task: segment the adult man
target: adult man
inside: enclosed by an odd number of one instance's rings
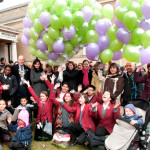
[[[20,103],[20,98],[25,97],[27,97],[28,101],[30,96],[30,95],[27,88],[26,84],[24,84],[22,80],[24,79],[28,81],[29,79],[30,81],[30,69],[25,65],[24,64],[25,59],[24,58],[21,54],[18,58],[18,64],[13,66],[12,69],[12,74],[16,76],[18,84],[19,85],[18,88],[17,95],[16,93],[17,105],[21,104]]]

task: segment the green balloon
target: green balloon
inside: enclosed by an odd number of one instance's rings
[[[43,37],[43,40],[46,45],[51,45],[51,47],[54,43],[54,40],[50,38],[48,33],[45,33]]]
[[[33,49],[37,49],[36,42],[32,39],[30,39],[29,42],[29,46],[33,48]]]
[[[28,10],[30,11],[33,7],[34,9],[34,6],[33,1],[31,1],[28,6]]]
[[[56,40],[59,38],[59,30],[55,29],[51,27],[48,28],[48,33],[51,39]]]
[[[79,44],[81,40],[80,39],[78,35],[76,33],[74,37],[70,39],[70,43],[75,47]]]
[[[68,55],[70,55],[73,51],[73,47],[70,42],[66,42],[65,44],[65,48],[63,52],[64,53]]]
[[[80,28],[84,22],[84,17],[82,12],[80,11],[76,11],[73,15],[73,23],[76,28]]]
[[[113,51],[118,51],[123,47],[123,43],[122,43],[116,39],[110,42],[109,50],[110,49]]]
[[[95,2],[93,8],[92,6],[93,10],[99,10],[97,11],[102,12],[102,6],[99,2]]]
[[[60,23],[60,18],[58,17],[54,14],[50,17],[50,22],[53,28],[56,29],[63,29],[63,26],[61,22]]]
[[[83,6],[90,6],[91,8],[92,4],[92,0],[83,0]]]
[[[123,21],[127,29],[128,28],[130,30],[131,30],[136,27],[138,18],[135,12],[131,11],[127,12],[124,16],[124,17]]]
[[[146,48],[149,46],[150,46],[150,30],[148,30],[144,32],[142,36],[142,40],[141,38],[142,42],[143,45],[145,49]]]
[[[120,4],[122,4],[124,6],[128,6],[130,4],[131,0],[119,0]]]
[[[73,20],[73,17],[70,11],[64,11],[61,16],[60,19],[63,25],[67,27],[68,28],[70,28],[71,25]]]
[[[89,30],[86,35],[86,39],[87,43],[97,43],[97,41],[99,37],[99,36],[96,32],[95,30]]]
[[[39,36],[39,34],[35,29],[34,27],[31,27],[29,31],[29,34],[31,38],[35,41],[37,41]]]
[[[138,16],[140,16],[141,12],[141,7],[139,3],[137,2],[134,2],[130,3],[128,10],[130,11],[134,11],[137,15]]]
[[[112,50],[108,49],[104,50],[100,55],[100,58],[103,62],[105,64],[110,61],[111,61],[113,57],[113,53]]]
[[[36,9],[36,14],[39,19],[41,13],[42,13],[44,9],[43,10],[43,5],[41,4],[39,4]]]
[[[145,31],[141,28],[136,28],[132,31],[131,36],[131,42],[130,43],[134,44],[138,46],[138,45],[142,45],[141,38],[142,40],[142,36],[144,32]]]
[[[55,0],[42,0],[43,8],[47,10],[48,11],[50,11],[50,9],[53,5],[54,7],[54,4]]]
[[[59,66],[59,63],[55,61],[47,61],[47,63],[51,66]]]
[[[96,20],[96,21],[100,19],[101,18],[101,14],[99,10],[95,9],[94,11],[93,9],[93,15],[91,19],[92,20]]]
[[[37,48],[29,47],[29,53],[32,55],[37,57],[37,53],[38,49]]]
[[[48,51],[51,52],[53,51],[53,49],[52,45],[48,45]]]
[[[34,7],[35,5],[36,7],[42,3],[42,0],[33,0]]]
[[[128,9],[126,7],[120,6],[116,8],[115,11],[115,15],[117,19],[123,22],[124,15],[128,12]]]
[[[107,34],[108,38],[109,36],[110,41],[117,39],[116,35],[118,28],[114,25],[113,25],[108,29]]]
[[[140,58],[140,51],[134,46],[130,44],[128,45],[126,45],[123,50],[123,55],[126,59],[127,60],[131,62],[137,62]]]
[[[72,0],[70,6],[71,7],[73,12],[76,11],[78,11],[82,9],[83,5],[83,0]]]
[[[39,49],[36,54],[37,54],[37,57],[43,59],[44,60],[48,60],[49,59],[47,54],[43,52],[42,53]]]
[[[40,31],[42,31],[44,28],[45,27],[41,24],[39,19],[36,19],[34,23],[34,26],[33,26],[38,33],[39,35]]]
[[[61,16],[62,13],[66,10],[67,6],[66,0],[56,0],[54,5],[55,13],[60,16]]]
[[[95,20],[91,20],[89,21],[89,25],[88,25],[90,30],[95,30],[95,25],[97,21]]]
[[[141,4],[143,4],[145,1],[146,0],[136,0]]]
[[[89,28],[88,29],[88,24],[86,22],[84,23],[83,24],[79,30],[78,31],[78,35],[85,38],[87,32]]]
[[[107,18],[111,20],[112,20],[113,16],[113,14],[114,10],[112,6],[113,5],[108,4],[104,5],[104,6],[102,10],[102,14],[103,18]]]
[[[36,8],[32,8],[29,12],[29,16],[32,21],[33,23],[34,21],[37,17],[36,10]]]

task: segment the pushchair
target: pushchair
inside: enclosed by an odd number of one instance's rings
[[[145,123],[141,126],[137,125],[137,124],[133,126],[131,125],[130,124],[130,120],[124,119],[126,118],[121,117],[116,120],[116,123],[113,129],[113,132],[109,135],[105,141],[105,146],[107,150],[150,150],[150,143],[149,145],[150,139],[150,135],[147,133],[146,132],[147,126],[150,120],[150,103],[148,100],[138,99],[137,99],[133,101],[129,103],[131,103],[135,106],[136,112],[139,116],[141,116],[144,122]]]

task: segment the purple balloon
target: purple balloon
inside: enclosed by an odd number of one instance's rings
[[[25,45],[27,45],[25,46],[29,45],[29,39],[27,39],[27,38],[24,34],[21,38],[21,42]]]
[[[59,55],[54,52],[50,52],[48,55],[49,59],[54,60],[52,61],[59,59]]]
[[[101,36],[106,34],[108,29],[108,26],[105,19],[101,19],[97,21],[95,25],[95,29],[97,33]]]
[[[112,23],[110,20],[111,19],[104,18],[103,19],[105,22],[107,26],[107,30],[108,29],[111,27]]]
[[[87,22],[91,20],[89,19],[91,19],[93,15],[93,11],[91,7],[87,6],[86,6],[82,8],[82,12],[84,16],[84,21],[86,21]]]
[[[40,38],[43,38],[44,34],[47,33],[48,33],[45,29],[41,31],[40,34]]]
[[[100,37],[99,38],[97,42],[98,45],[101,52],[109,47],[110,43],[110,42],[109,38],[105,35]]]
[[[119,28],[117,31],[116,36],[118,40],[122,43],[127,44],[125,45],[129,44],[130,38],[131,38],[131,34],[129,30],[125,28]]]
[[[64,44],[62,39],[58,39],[53,45],[54,53],[55,51],[58,55],[59,54],[63,52],[65,48],[65,44]]]
[[[120,0],[116,0],[115,6],[116,8],[120,6],[121,6],[121,5],[119,1]]]
[[[26,17],[23,19],[23,24],[25,28],[30,28],[34,25],[33,24],[30,18]]]
[[[29,28],[24,28],[23,32],[24,34],[27,38],[28,39],[30,39],[29,30]]]
[[[146,20],[144,19],[140,22],[139,27],[142,28],[144,31],[149,30],[150,30],[150,20]]]
[[[150,47],[149,47],[145,49],[144,48],[141,52],[141,56],[140,59],[141,63],[147,64],[150,63],[150,58],[149,60],[150,56]]]
[[[142,8],[142,12],[146,19],[150,19],[150,0],[147,0],[143,3]]]
[[[74,37],[74,36],[76,32],[76,30],[74,26],[72,25],[71,24],[70,29],[68,29],[64,26],[63,30],[62,31],[63,36],[64,35],[66,41],[67,41]]]
[[[45,11],[46,12],[42,12],[40,16],[40,20],[41,24],[45,27],[48,27],[50,24],[50,18],[51,14]]]
[[[124,23],[120,21],[116,18],[115,19],[115,25],[119,28],[125,28],[125,27]]]
[[[37,48],[42,51],[44,52],[44,51],[48,50],[48,47],[44,42],[42,38],[39,38],[36,43]]]
[[[86,55],[91,57],[92,58],[96,57],[99,53],[99,46],[95,43],[89,43],[87,46]]]
[[[120,50],[121,51],[117,51],[113,52],[113,56],[112,60],[118,60],[122,58],[123,54],[124,53]]]

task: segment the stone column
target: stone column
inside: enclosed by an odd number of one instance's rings
[[[11,52],[12,56],[12,59],[15,63],[17,60],[17,49],[16,42],[12,42],[11,44],[12,52],[11,50],[12,54]]]

